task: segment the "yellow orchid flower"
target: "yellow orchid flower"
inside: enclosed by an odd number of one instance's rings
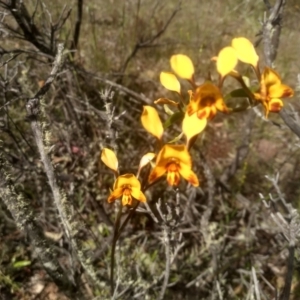
[[[292,88],[284,84],[282,84],[281,79],[278,73],[274,70],[270,68],[266,67],[262,73],[260,83],[260,87],[257,93],[253,93],[256,100],[262,102],[265,110],[265,116],[267,117],[270,112],[279,112],[283,105],[283,101],[279,98],[292,97],[294,93]]]
[[[167,175],[167,181],[170,186],[177,186],[180,181],[180,175],[190,183],[194,186],[199,186],[199,182],[196,174],[191,170],[192,164],[191,157],[185,145],[173,145],[167,144],[162,148],[157,157],[155,166],[149,176],[148,181],[150,184],[154,182],[165,174]]]
[[[189,90],[190,96],[190,101],[186,111],[189,116],[190,116],[196,112],[199,119],[212,119],[216,114],[218,110],[227,113],[228,109],[224,102],[223,97],[219,88],[215,85],[209,82],[206,82],[200,86],[193,92]]]
[[[109,204],[117,199],[122,197],[122,204],[123,206],[132,204],[133,198],[141,202],[146,202],[146,198],[142,191],[141,190],[141,185],[138,179],[132,174],[126,174],[119,176],[116,180],[113,187],[113,190],[108,199]]]

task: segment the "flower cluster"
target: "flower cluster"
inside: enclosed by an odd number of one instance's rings
[[[122,205],[132,205],[134,199],[143,202],[147,201],[143,191],[166,175],[167,183],[171,186],[178,186],[181,176],[193,186],[197,187],[199,183],[197,176],[192,170],[192,161],[189,150],[196,138],[205,128],[208,122],[214,118],[218,111],[227,114],[235,110],[234,108],[228,107],[224,101],[229,98],[223,95],[222,90],[225,79],[229,76],[237,80],[241,87],[244,96],[248,98],[250,105],[244,109],[262,104],[266,118],[270,112],[279,112],[283,105],[281,98],[293,96],[293,89],[282,83],[279,74],[273,69],[266,67],[261,71],[259,64],[259,58],[252,43],[243,37],[233,39],[231,45],[222,49],[217,56],[212,59],[216,62],[216,67],[219,77],[216,83],[209,80],[200,85],[195,84],[195,68],[190,58],[182,54],[173,55],[170,60],[172,72],[160,72],[160,82],[165,88],[177,94],[178,101],[166,98],[159,98],[153,103],[164,105],[166,112],[170,114],[170,118],[163,125],[156,109],[150,106],[144,106],[141,118],[141,122],[146,131],[157,139],[159,146],[158,153],[148,153],[142,157],[136,176],[132,174],[118,175],[118,162],[116,156],[112,150],[106,148],[102,150],[101,159],[115,174],[116,178],[112,192],[108,198],[108,203],[120,198]],[[182,125],[182,131],[186,139],[186,143],[174,144],[181,139],[182,134],[168,143],[163,143],[164,129],[179,121]],[[245,82],[245,78],[235,69],[239,61],[245,64],[250,65],[259,85],[258,87],[252,87]],[[142,186],[139,179],[141,169],[150,164],[152,168],[147,175],[146,185]],[[179,79],[187,80],[191,88],[184,94]],[[235,90],[228,94],[233,95]],[[172,108],[178,109],[176,113]],[[156,157],[155,163],[151,161]]]
[[[281,98],[293,96],[293,90],[288,86],[281,83],[281,79],[278,73],[273,69],[266,67],[261,74],[259,66],[259,58],[252,43],[243,37],[233,39],[231,45],[222,49],[217,57],[213,58],[216,62],[216,67],[219,74],[219,79],[217,84],[207,81],[198,86],[195,82],[194,75],[194,65],[188,56],[181,54],[173,55],[170,60],[170,64],[173,72],[161,72],[160,79],[162,85],[169,90],[177,93],[184,100],[178,77],[187,80],[193,89],[188,90],[189,99],[187,105],[183,100],[180,102],[164,98],[160,98],[154,102],[160,104],[176,106],[185,113],[182,124],[182,130],[187,139],[187,144],[195,136],[203,131],[208,121],[214,118],[218,111],[225,113],[231,112],[233,108],[228,108],[224,100],[225,98],[221,91],[226,77],[230,76],[236,79],[241,85],[252,106],[254,106],[260,103],[263,105],[266,118],[270,112],[279,112],[283,105]],[[246,85],[243,77],[235,68],[239,61],[250,65],[253,69],[259,83],[259,88],[254,90]]]

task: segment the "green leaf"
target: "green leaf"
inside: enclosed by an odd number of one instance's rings
[[[230,92],[230,93],[225,96],[225,98],[226,100],[232,98],[240,98],[247,97],[247,98],[249,97],[247,93],[244,89],[240,88],[235,90],[234,90]]]
[[[24,261],[18,261],[13,263],[13,267],[15,268],[19,268],[26,267],[26,266],[31,265],[31,261],[26,261],[26,260]]]
[[[184,134],[182,131],[181,133],[172,140],[167,143],[173,144],[174,143],[175,143],[181,139]]]
[[[164,104],[164,106],[163,106],[166,113],[170,116],[174,114],[174,112],[167,106],[169,105]]]
[[[170,126],[175,123],[182,121],[184,116],[183,112],[175,112],[174,114],[169,117],[163,125],[164,129],[168,128]]]

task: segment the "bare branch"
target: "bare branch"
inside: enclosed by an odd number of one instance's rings
[[[81,26],[82,20],[83,4],[83,0],[77,0],[77,18],[75,26],[74,35],[71,47],[70,51],[71,50],[75,50],[77,49],[80,33]],[[76,55],[75,54],[75,52],[72,52],[72,56]]]
[[[12,215],[15,222],[19,230],[26,232],[29,236],[33,246],[33,250],[39,258],[47,272],[57,285],[64,291],[73,294],[75,285],[74,279],[71,273],[66,274],[60,265],[57,259],[57,254],[54,250],[55,247],[51,241],[45,238],[43,231],[33,211],[32,204],[28,199],[23,197],[15,188],[15,184],[8,172],[10,168],[6,159],[0,153],[0,196],[5,205]]]
[[[38,117],[41,111],[40,108],[40,102],[47,92],[55,79],[62,63],[63,44],[58,44],[58,52],[55,59],[53,68],[45,84],[36,94],[33,98],[29,99],[26,106],[28,118],[30,120],[33,133],[45,170],[52,191],[54,202],[59,214],[65,232],[76,254],[78,259],[89,276],[98,287],[101,286],[97,278],[96,271],[90,260],[91,255],[87,249],[86,251],[81,240],[79,239],[78,234],[81,228],[84,228],[84,224],[80,220],[74,221],[73,212],[74,210],[72,205],[68,200],[64,192],[59,188],[53,166],[45,148],[43,134],[42,125]]]

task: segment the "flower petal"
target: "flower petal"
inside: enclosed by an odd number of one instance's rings
[[[288,86],[281,83],[281,79],[278,73],[274,70],[270,68],[266,67],[262,75],[262,80],[261,85],[265,85],[267,92],[267,93],[270,98],[277,98],[292,97],[294,93],[293,89]]]
[[[127,195],[123,194],[122,201],[122,206],[131,205],[132,203],[132,198],[131,194],[129,195]]]
[[[145,106],[144,105],[143,110],[141,117],[141,121],[143,126],[147,131],[158,139],[161,140],[163,133],[163,126],[156,109],[150,106]]]
[[[173,55],[170,60],[171,67],[176,74],[177,75],[182,78],[185,79],[191,80],[193,79],[194,71],[194,66],[191,60],[188,56],[181,54],[176,54],[178,55]]]
[[[185,145],[176,145],[166,144],[161,150],[157,157],[156,164],[159,164],[160,162],[164,162],[164,164],[169,163],[171,158],[179,161],[180,162],[190,166],[192,165],[192,162],[191,157]]]
[[[160,75],[160,81],[161,83],[166,89],[177,92],[180,94],[180,84],[178,80],[174,74],[169,72],[161,72]]]
[[[239,60],[245,63],[250,64],[254,67],[257,67],[259,58],[252,43],[247,39],[243,37],[238,37],[240,38],[234,38],[232,41],[232,47],[236,50],[237,56]]]
[[[149,184],[153,183],[154,182],[159,178],[163,176],[166,172],[166,169],[165,164],[161,163],[161,164],[155,166],[153,170],[151,172],[148,179]]]
[[[108,203],[110,203],[121,197],[123,193],[123,188],[122,187],[114,189],[108,198]]]
[[[192,171],[190,167],[186,166],[187,165],[180,164],[180,167],[179,172],[181,176],[191,184],[196,187],[199,186],[199,181],[197,175]]]
[[[283,101],[282,103],[281,99],[273,98],[272,100],[271,98],[271,102],[270,100],[268,104],[269,110],[271,112],[279,112],[283,106]]]
[[[199,119],[197,115],[198,114],[192,114],[190,117],[187,112],[183,120],[182,127],[183,132],[186,136],[188,142],[192,137],[202,132],[205,128],[207,124],[207,119]]]
[[[136,188],[132,188],[131,190],[131,194],[133,198],[142,202],[146,202],[146,198],[144,194],[142,193],[140,189]]]
[[[219,100],[218,98],[215,104],[215,108],[216,107],[218,111],[220,111],[224,113],[228,113],[229,111],[229,110],[224,101],[223,98],[219,98]]]
[[[122,188],[127,185],[130,186],[132,187],[130,188],[141,188],[141,185],[139,181],[134,174],[132,174],[128,173],[130,174],[119,175],[114,184],[114,190],[120,188]]]
[[[263,70],[262,77],[263,81],[267,88],[268,88],[273,85],[280,85],[281,83],[281,79],[279,74],[274,70],[268,67],[265,67],[264,72]]]
[[[107,148],[103,148],[103,149],[101,152],[101,157],[100,157],[103,163],[109,168],[116,172],[117,172],[118,168],[118,162],[117,158],[115,154],[112,150]]]
[[[217,60],[217,70],[219,74],[223,77],[225,76],[233,70],[237,64],[238,60],[236,52],[232,47],[224,47],[219,53]]]
[[[152,161],[155,156],[155,153],[152,153],[150,152],[146,154],[141,158],[138,170],[138,174],[139,174],[142,168],[143,168],[151,162],[149,161]]]

